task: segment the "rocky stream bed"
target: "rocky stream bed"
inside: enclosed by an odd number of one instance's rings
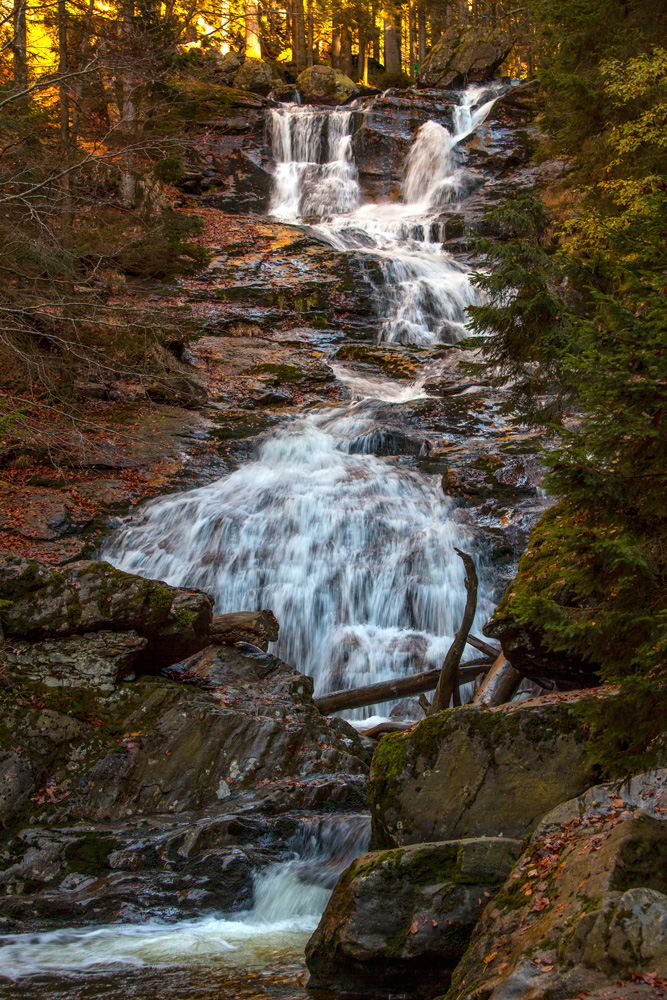
[[[224,111],[202,126],[183,188],[183,210],[202,213],[212,261],[204,273],[179,284],[177,295],[205,325],[204,336],[179,346],[169,393],[155,389],[150,412],[105,386],[94,405],[132,428],[126,444],[91,453],[90,467],[67,481],[8,481],[3,538],[15,553],[0,564],[5,654],[0,752],[1,894],[0,997],[125,998],[232,998],[422,995],[477,1000],[565,1000],[579,996],[635,997],[660,997],[667,968],[664,771],[618,786],[600,785],[579,708],[588,698],[615,697],[607,691],[555,693],[489,710],[471,706],[451,710],[375,743],[363,735],[363,716],[388,714],[391,704],[325,718],[312,695],[439,666],[461,618],[466,593],[456,545],[474,553],[481,578],[477,630],[499,601],[535,522],[546,508],[534,437],[510,426],[499,395],[459,374],[466,309],[477,294],[469,282],[468,237],[483,228],[483,206],[556,175],[559,165],[527,166],[533,140],[535,88],[506,83],[466,91],[389,91],[341,109],[298,107],[231,90]],[[215,637],[215,612],[273,610],[281,627],[276,639],[224,645]]]

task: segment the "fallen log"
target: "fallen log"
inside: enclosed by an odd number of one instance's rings
[[[441,672],[440,667],[432,670],[359,688],[340,690],[315,698],[314,703],[324,716],[342,710],[367,706],[417,694],[435,689]],[[484,659],[477,659],[464,663],[459,670],[460,684],[472,681],[478,674],[486,672],[491,667],[491,661]]]
[[[217,615],[213,616],[211,631],[211,644],[217,645],[232,646],[239,642],[246,642],[258,647],[266,653],[269,642],[278,640],[279,624],[270,609],[253,612],[241,612]]]
[[[430,709],[429,716],[449,708],[451,698],[455,707],[461,705],[460,694],[459,664],[467,642],[476,612],[478,580],[474,562],[471,556],[456,548],[456,552],[463,561],[466,571],[465,583],[467,598],[461,625],[445,657]]]
[[[503,704],[509,701],[522,680],[522,676],[515,670],[507,659],[501,653],[484,679],[479,690],[473,699],[473,704],[482,706],[491,707]]]
[[[501,651],[499,647],[495,647],[472,635],[468,635],[466,642],[469,645],[488,656],[493,660],[495,660]]]
[[[414,722],[389,720],[378,724],[365,731],[361,731],[361,735],[365,736],[372,739],[378,740],[385,734],[404,731],[416,724]]]

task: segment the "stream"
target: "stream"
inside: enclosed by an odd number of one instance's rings
[[[314,678],[316,693],[363,685],[439,665],[460,622],[465,602],[464,570],[456,547],[475,554],[480,576],[477,629],[490,613],[493,579],[472,527],[458,517],[437,476],[423,474],[407,463],[383,455],[383,440],[401,426],[401,407],[429,395],[425,387],[440,371],[444,362],[429,360],[412,383],[367,375],[338,362],[332,368],[347,397],[341,404],[313,406],[264,435],[253,459],[214,483],[151,502],[125,523],[108,542],[103,556],[124,570],[213,593],[218,611],[272,608],[280,624],[280,638],[271,651]],[[121,923],[0,939],[0,997],[113,998],[155,1000],[164,996],[166,981],[173,998],[308,997],[303,981],[303,948],[319,919],[337,876],[368,844],[368,817],[341,815],[305,820],[301,837],[292,845],[294,858],[256,876],[254,909],[231,917],[209,915],[176,922]],[[270,213],[275,220],[299,225],[338,252],[368,256],[378,264],[382,278],[375,288],[379,341],[397,345],[453,345],[465,335],[466,308],[480,300],[465,263],[443,249],[437,221],[443,210],[462,201],[481,180],[466,169],[461,143],[484,121],[501,87],[468,88],[454,109],[452,131],[432,120],[421,126],[407,157],[400,201],[364,204],[352,152],[352,129],[363,100],[351,109],[322,109],[287,104],[266,113],[276,167]],[[386,716],[391,705],[347,713],[359,728]]]

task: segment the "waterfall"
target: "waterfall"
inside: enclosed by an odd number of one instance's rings
[[[287,220],[302,218],[320,218],[330,213],[350,212],[359,202],[359,192],[356,168],[352,159],[351,132],[353,116],[350,111],[325,112],[297,106],[284,106],[269,112],[269,128],[276,165],[270,211],[272,215]]]
[[[424,395],[421,383],[396,393],[394,382],[376,379],[367,384],[353,376],[353,394],[361,397],[344,406],[316,410],[267,437],[256,459],[213,484],[147,504],[110,542],[103,556],[124,570],[213,593],[219,612],[272,608],[282,628],[274,652],[314,678],[317,693],[379,681],[439,664],[461,620],[465,602],[464,571],[454,547],[471,544],[464,527],[452,517],[438,480],[397,466],[376,455],[388,422],[400,423],[397,403]],[[480,616],[488,609],[482,588]]]
[[[469,268],[442,249],[441,242],[432,240],[432,233],[441,231],[439,217],[444,210],[452,210],[480,181],[466,169],[460,143],[485,120],[500,90],[498,85],[471,87],[463,93],[453,112],[453,133],[434,120],[422,124],[406,158],[401,201],[381,204],[362,204],[352,152],[353,112],[284,106],[270,112],[270,131],[276,164],[270,213],[283,220],[313,222],[312,230],[339,251],[367,254],[377,259],[384,280],[375,295],[380,319],[379,340],[392,343],[429,345],[456,342],[466,336],[466,308],[480,303],[479,293],[471,283]]]

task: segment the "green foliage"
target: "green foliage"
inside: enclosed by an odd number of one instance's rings
[[[566,217],[549,218],[538,198],[521,196],[494,210],[488,218],[489,235],[477,243],[486,270],[476,278],[488,301],[471,313],[478,358],[470,367],[506,391],[508,404],[520,421],[541,424],[557,438],[543,457],[548,467],[547,489],[561,501],[539,523],[498,614],[540,633],[546,648],[596,665],[602,682],[620,686],[621,698],[601,701],[588,709],[590,723],[600,736],[597,753],[607,773],[619,773],[655,760],[667,722],[667,139],[667,50],[657,43],[665,26],[629,2],[617,21],[607,2],[569,0],[555,7],[547,0],[540,6],[551,13],[550,36],[556,46],[543,74],[552,152],[578,150],[570,177],[583,188],[569,197],[576,210]],[[636,47],[630,59],[621,60],[631,43]]]

